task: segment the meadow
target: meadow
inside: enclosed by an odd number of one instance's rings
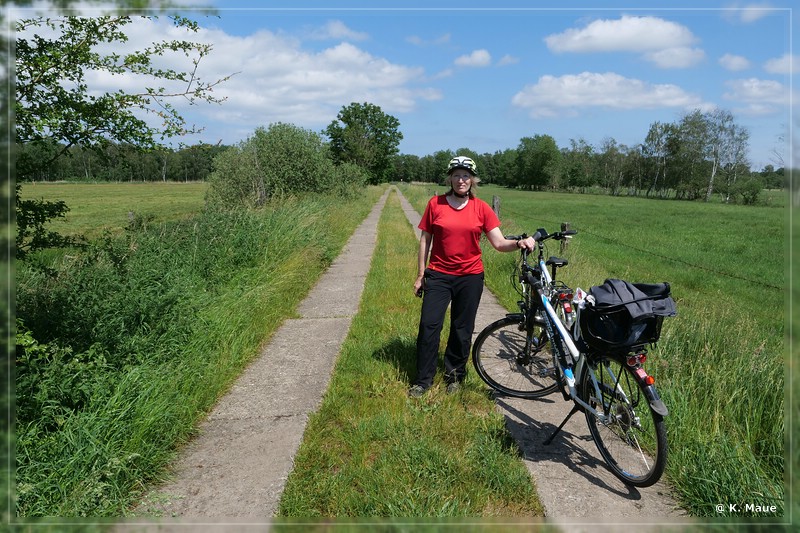
[[[202,182],[84,183],[80,184],[61,182],[37,182],[23,184],[21,195],[23,199],[63,200],[70,209],[66,216],[51,223],[50,228],[66,236],[83,235],[96,238],[105,231],[119,232],[137,217],[141,221],[165,222],[190,217],[201,211],[204,205],[204,196],[209,184]]]
[[[80,289],[92,289],[99,278],[113,279],[117,290],[141,296],[123,298],[104,293],[61,292],[74,304],[108,300],[84,319],[116,349],[103,351],[92,343],[73,366],[49,339],[25,339],[36,353],[64,363],[38,383],[52,385],[69,371],[89,373],[123,353],[126,359],[109,371],[109,381],[95,380],[85,403],[95,410],[61,410],[23,427],[18,456],[19,513],[29,516],[122,515],[147,483],[153,482],[200,418],[304,295],[382,191],[372,187],[357,201],[296,202],[232,221],[202,222],[194,212],[202,208],[202,193],[175,186],[180,202],[195,203],[182,215],[165,188],[149,207],[96,189],[97,185],[47,185],[72,208],[63,232],[79,222],[100,235],[105,227],[121,234],[118,244],[99,249],[98,275],[76,278],[65,275],[59,287],[29,271],[18,278],[18,290],[44,309],[53,289],[78,281]],[[776,504],[783,513],[785,461],[784,404],[788,216],[786,209],[518,191],[485,186],[478,190],[483,199],[500,196],[503,227],[509,233],[545,228],[552,231],[566,221],[579,232],[562,255],[571,260],[563,279],[586,289],[610,276],[637,281],[670,281],[679,316],[669,320],[647,366],[670,410],[668,478],[687,510],[694,516],[719,518],[713,506],[721,501]],[[416,243],[392,197],[381,219],[379,241],[359,313],[344,346],[323,405],[311,419],[280,507],[282,517],[333,516],[540,516],[534,486],[474,372],[459,400],[434,393],[427,401],[409,405],[404,395],[413,369],[413,347],[418,309],[408,287],[415,273]],[[487,285],[508,309],[515,309],[516,296],[509,281],[514,255],[486,252]],[[293,245],[299,233],[305,239],[329,239],[311,263],[310,277],[296,275],[309,259]],[[419,213],[439,185],[400,186]],[[133,235],[123,231],[131,209],[151,221]],[[152,308],[176,323],[168,329],[142,320]],[[147,326],[128,339],[114,338],[115,331],[137,321]],[[134,268],[124,252],[135,248],[153,251]],[[81,322],[66,309],[57,315],[72,328]],[[48,198],[42,183],[21,192]],[[81,201],[94,198],[107,209],[91,209]],[[148,353],[150,332],[162,348]],[[410,470],[415,464],[425,464],[417,479]],[[243,248],[258,251],[244,257],[236,253]],[[188,292],[198,297],[184,302],[180,295]],[[77,188],[71,200],[65,195],[69,187]],[[297,227],[297,212],[308,222]],[[369,493],[387,495],[377,502]],[[122,189],[134,197],[139,189]]]

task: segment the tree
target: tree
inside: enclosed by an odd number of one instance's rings
[[[562,185],[580,190],[582,193],[587,188],[593,185],[595,179],[594,177],[596,169],[595,164],[595,152],[593,147],[582,138],[576,140],[570,138],[570,148],[563,150],[562,163],[562,171],[566,181]]]
[[[749,137],[749,133],[746,128],[733,124],[731,128],[731,135],[727,147],[723,161],[723,171],[726,177],[726,194],[725,198],[726,204],[730,199],[731,191],[736,185],[738,177],[749,174],[749,163],[746,156]]]
[[[749,135],[746,129],[737,125],[731,112],[723,109],[716,109],[705,113],[697,110],[687,114],[681,119],[678,128],[678,134],[680,138],[680,152],[685,168],[689,168],[688,180],[682,183],[682,190],[692,198],[704,197],[704,201],[709,201],[715,189],[715,181],[718,173],[723,170],[728,170],[728,189],[732,186],[746,161],[745,155],[747,150]],[[701,192],[701,180],[703,183]]]
[[[359,104],[354,102],[342,108],[337,117],[324,131],[330,140],[332,157],[336,163],[350,162],[358,165],[369,171],[373,185],[387,180],[391,166],[391,158],[398,153],[398,146],[404,135],[398,130],[400,123],[396,118],[383,112],[379,106],[368,103]]]
[[[677,164],[679,171],[675,176],[680,176],[680,180],[675,186],[678,197],[693,200],[701,198],[705,193],[708,181],[707,176],[711,174],[707,164],[709,160],[710,142],[709,124],[703,113],[698,109],[684,115],[677,126],[676,141]]]
[[[438,150],[432,155],[428,169],[431,182],[440,184],[445,183],[449,185],[449,181],[445,179],[447,173],[449,161],[458,154],[450,150]]]
[[[733,115],[727,110],[717,109],[712,112],[706,114],[705,117],[708,123],[708,156],[711,161],[711,172],[709,178],[705,197],[705,201],[708,202],[713,194],[715,177],[723,164],[724,159],[726,159],[728,153],[732,151],[731,147],[734,128]]]
[[[642,146],[642,155],[652,163],[648,166],[652,169],[651,176],[651,180],[648,187],[646,195],[649,196],[651,192],[655,192],[665,187],[667,176],[667,170],[670,157],[672,155],[670,139],[676,134],[675,125],[663,123],[657,121],[651,124],[648,133]]]
[[[618,145],[615,139],[611,137],[603,139],[601,147],[602,151],[598,157],[600,166],[601,178],[601,185],[607,188],[612,195],[618,195],[623,181],[624,166],[626,155],[629,151],[624,145]]]
[[[213,88],[228,77],[207,84],[199,75],[199,62],[211,52],[211,45],[184,40],[167,40],[155,42],[146,48],[122,54],[113,52],[104,55],[98,49],[107,44],[122,45],[128,40],[122,29],[136,19],[128,16],[104,16],[95,18],[75,17],[21,19],[16,24],[16,101],[15,105],[16,139],[18,143],[40,142],[53,139],[63,143],[63,149],[52,158],[62,157],[71,146],[79,144],[87,148],[101,147],[111,139],[145,148],[156,148],[157,140],[197,132],[198,128],[188,125],[170,102],[175,98],[188,99],[191,104],[201,101],[218,104],[224,100],[213,96]],[[116,91],[94,96],[85,78],[88,72],[102,72],[114,75],[128,74],[157,81],[160,87],[144,87],[139,91],[130,92]],[[192,56],[192,68],[186,72],[163,68],[157,58],[171,54]],[[189,19],[173,16],[172,20],[176,27],[192,32],[199,30],[197,24]],[[161,125],[150,125],[141,115],[156,115],[161,121]],[[23,177],[30,168],[27,164],[17,172]],[[50,38],[40,36],[54,31]]]
[[[423,173],[421,161],[419,156],[411,154],[402,154],[393,159],[392,172],[391,177],[393,181],[409,182],[414,181],[421,181]]]
[[[492,156],[495,171],[492,176],[492,183],[496,183],[505,186],[513,186],[516,174],[517,154],[517,149],[510,148],[502,151],[496,151]]]
[[[177,98],[186,99],[193,104],[200,102],[219,103],[224,100],[213,96],[212,89],[228,77],[207,83],[199,75],[199,64],[211,51],[211,45],[185,40],[156,41],[146,48],[123,53],[102,51],[104,47],[119,51],[127,40],[123,29],[137,18],[148,19],[155,17],[108,16],[93,17],[28,18],[15,22],[16,38],[15,74],[17,78],[15,108],[15,140],[18,145],[28,144],[60,147],[44,158],[18,158],[16,168],[18,180],[24,180],[69,153],[70,148],[76,146],[100,152],[112,140],[142,149],[154,149],[160,140],[197,131],[195,127],[189,127],[170,102]],[[122,90],[96,95],[86,81],[88,72],[116,75],[126,74],[155,82],[139,91],[126,92]],[[48,219],[26,213],[26,209],[43,209],[42,214],[54,213],[45,205],[20,203],[17,190],[16,216],[44,224]],[[191,67],[185,72],[162,67],[157,59],[171,54],[190,58]],[[197,23],[182,17],[172,16],[175,26],[191,33],[198,30]],[[140,115],[160,117],[161,125],[151,125]]]
[[[558,147],[554,138],[548,135],[537,135],[533,137],[525,137],[521,139],[517,151],[516,169],[517,173],[516,185],[539,190],[548,185],[556,185],[553,181],[556,174],[556,170],[560,161],[561,157]]]

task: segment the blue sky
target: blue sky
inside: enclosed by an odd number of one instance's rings
[[[691,109],[727,108],[750,133],[750,158],[753,168],[799,160],[789,145],[798,141],[793,82],[800,69],[800,57],[792,43],[798,15],[789,0],[703,2],[665,1],[613,3],[566,0],[531,2],[511,1],[343,2],[208,0],[204,3],[218,8],[218,17],[189,13],[203,28],[196,38],[213,44],[212,54],[201,61],[200,74],[208,81],[235,72],[215,93],[228,99],[222,104],[180,108],[189,119],[206,130],[199,136],[182,141],[234,144],[250,136],[257,127],[283,121],[320,132],[351,102],[372,102],[400,120],[401,153],[424,155],[442,149],[468,148],[483,153],[517,147],[522,136],[552,135],[561,148],[580,138],[599,149],[607,137],[630,147],[643,141],[652,122],[674,122]],[[171,30],[160,19],[132,33],[131,44]]]

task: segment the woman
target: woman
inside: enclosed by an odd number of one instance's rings
[[[500,252],[512,252],[522,248],[533,250],[536,241],[530,237],[520,241],[506,239],[499,228],[501,222],[487,203],[475,197],[474,188],[479,181],[475,163],[470,157],[458,156],[450,160],[447,171],[450,189],[446,194],[433,197],[428,203],[419,225],[421,232],[418,256],[419,274],[414,284],[414,292],[423,299],[417,342],[417,378],[407,394],[412,397],[420,397],[431,387],[437,366],[440,335],[447,307],[451,305],[450,332],[445,353],[445,379],[448,394],[457,391],[465,377],[475,319],[483,288],[484,274],[481,257],[480,238],[483,232],[493,247]]]

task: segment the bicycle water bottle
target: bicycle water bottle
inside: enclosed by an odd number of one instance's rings
[[[574,395],[575,389],[575,380],[571,364],[564,369],[564,375],[565,375],[570,392],[571,395]]]

